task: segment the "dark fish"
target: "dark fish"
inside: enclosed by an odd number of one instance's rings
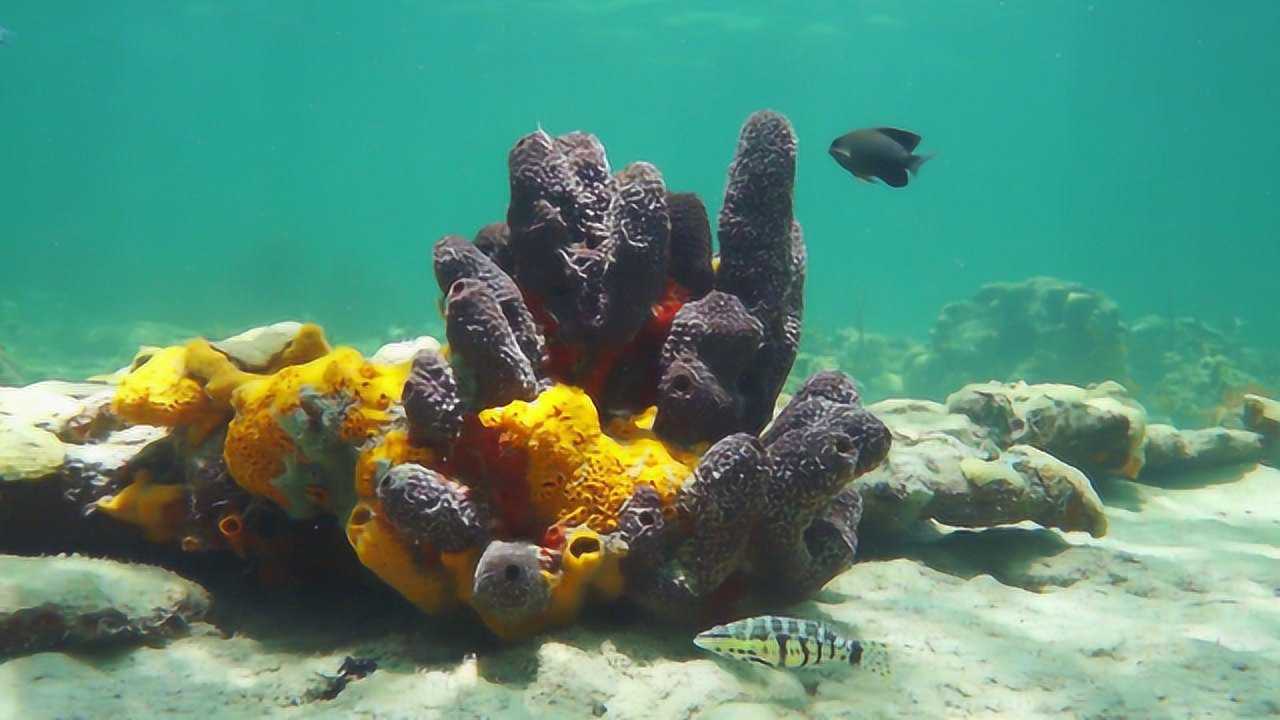
[[[877,177],[890,186],[897,188],[907,186],[909,172],[913,176],[925,161],[932,157],[912,154],[922,138],[918,135],[901,129],[882,127],[856,130],[843,135],[832,142],[829,152],[837,162],[856,177],[868,182]]]

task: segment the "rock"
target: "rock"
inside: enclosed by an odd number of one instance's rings
[[[933,401],[912,399],[889,399],[870,405],[867,409],[880,418],[896,435],[917,436],[926,433],[941,433],[952,437],[971,448],[995,449],[988,430],[963,414],[950,412],[945,405]]]
[[[1243,406],[1242,417],[1245,427],[1262,435],[1267,457],[1265,461],[1270,464],[1280,466],[1280,402],[1260,395],[1246,394],[1243,398]]]
[[[370,359],[370,362],[386,364],[398,364],[412,361],[417,352],[424,349],[436,352],[440,350],[441,346],[438,340],[430,336],[420,336],[412,339],[388,343],[380,347]]]
[[[259,371],[267,368],[271,360],[283,350],[297,335],[303,324],[295,321],[282,321],[265,326],[253,328],[231,337],[210,343],[213,347],[236,361],[245,369],[251,371]]]
[[[905,364],[908,391],[938,398],[956,386],[983,378],[1006,381],[1087,383],[1127,379],[1127,330],[1121,322],[1116,305],[1103,294],[1079,284],[1046,277],[1039,277],[1016,283],[996,283],[983,286],[972,299],[945,305],[931,331],[929,347],[910,357]]]
[[[183,633],[191,622],[202,618],[209,608],[210,596],[201,586],[159,568],[77,556],[27,557],[0,555],[0,659],[46,650],[87,648],[94,646],[149,643]]]
[[[950,413],[939,403],[895,400],[878,403],[869,408],[889,426],[894,436],[888,459],[880,467],[857,480],[864,506],[859,535],[868,541],[888,541],[905,536],[926,519],[961,527],[988,527],[1031,520],[1045,527],[1086,531],[1098,537],[1105,533],[1107,524],[1101,501],[1082,472],[1046,453],[1024,445],[1015,445],[1001,453],[987,437],[987,431],[963,414]]]
[[[60,436],[65,434],[76,435],[95,422],[105,412],[109,412],[109,407],[114,390],[111,386],[98,383],[75,383],[56,381],[44,381],[21,387],[0,387],[0,419],[11,419],[21,424],[33,426]]]
[[[112,432],[101,441],[88,444],[66,444],[66,465],[78,464],[84,469],[100,475],[106,475],[117,471],[128,463],[148,446],[169,436],[171,431],[167,428],[145,425],[135,425]]]
[[[948,397],[947,406],[951,411],[963,413],[988,428],[999,445],[1026,444],[1045,451],[1091,474],[1116,475],[1132,479],[1141,471],[1144,460],[1143,450],[1146,422],[1144,409],[1129,397],[1121,385],[1110,381],[1086,388],[1060,384],[988,383],[967,385]]]
[[[136,529],[100,512],[86,514],[86,508],[93,507],[97,500],[119,492],[129,483],[131,470],[138,465],[159,461],[172,454],[169,429],[142,425],[115,430],[102,440],[84,444],[62,443],[63,458],[56,467],[50,459],[34,482],[0,482],[0,551],[33,554],[77,550],[105,554],[137,545]]]
[[[84,548],[105,551],[118,537],[101,517],[86,517],[84,510],[99,499],[119,491],[129,480],[124,469],[144,450],[169,437],[171,430],[145,425],[123,427],[110,408],[115,387],[98,383],[75,383],[47,381],[20,388],[0,388],[0,552],[40,553]],[[170,445],[157,451],[172,452]]]
[[[66,456],[66,447],[53,433],[12,418],[0,417],[0,481],[30,481],[42,479],[56,472],[62,465]]]
[[[1144,481],[1160,477],[1159,473],[1171,474],[1219,466],[1257,462],[1265,456],[1264,436],[1255,432],[1218,427],[1193,430],[1181,430],[1165,424],[1147,425],[1144,451],[1146,460],[1140,479]]]
[[[971,489],[970,498],[957,506],[938,513],[934,518],[949,525],[974,526],[977,519],[989,523],[995,518],[1006,517],[1005,523],[1017,522],[1028,519],[1044,527],[1056,527],[1066,530],[1082,530],[1097,538],[1105,535],[1107,523],[1102,502],[1083,473],[1053,456],[1028,445],[1014,445],[993,461],[970,457],[961,460],[960,468]]]
[[[1280,439],[1280,402],[1269,398],[1251,394],[1246,394],[1243,399],[1243,420],[1245,427],[1264,436],[1268,443],[1277,443]]]
[[[88,471],[100,476],[116,471],[147,445],[168,435],[168,429],[142,425],[123,428],[110,409],[115,387],[98,383],[81,383],[46,381],[18,388],[0,387],[0,480],[39,480],[73,464],[78,472]]]

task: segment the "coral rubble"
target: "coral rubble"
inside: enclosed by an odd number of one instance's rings
[[[947,406],[952,411],[967,415],[976,422],[994,430],[998,442],[1003,446],[1015,443],[1032,445],[1088,472],[1119,475],[1131,479],[1137,477],[1144,463],[1143,447],[1146,419],[1144,408],[1130,399],[1123,387],[1111,381],[1085,388],[1059,384],[1019,384],[988,383],[967,385],[948,397]]]
[[[1024,444],[1000,444],[999,429],[988,427],[941,404],[922,400],[885,400],[870,407],[893,430],[893,449],[885,464],[856,481],[864,504],[860,534],[876,542],[892,541],[909,534],[916,525],[928,519],[958,527],[987,527],[1030,520],[1045,527],[1084,531],[1099,537],[1108,527],[1103,507],[1088,478],[1079,470],[1045,452]]]
[[[1221,427],[1181,430],[1165,424],[1153,424],[1146,427],[1144,477],[1155,477],[1162,471],[1182,471],[1259,462],[1264,458],[1266,451],[1265,436],[1251,431]]]

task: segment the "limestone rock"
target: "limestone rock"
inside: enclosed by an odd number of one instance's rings
[[[1245,427],[1263,436],[1266,457],[1264,461],[1275,466],[1280,466],[1280,402],[1260,395],[1246,394],[1243,398],[1243,406],[1242,417]]]
[[[1171,474],[1219,466],[1257,462],[1265,456],[1264,436],[1255,432],[1218,427],[1193,430],[1181,430],[1165,424],[1148,425],[1146,432],[1145,451],[1146,462],[1140,479],[1144,481],[1161,477],[1160,473]]]
[[[167,428],[144,425],[135,425],[112,432],[99,442],[66,445],[66,465],[78,464],[84,468],[100,475],[104,475],[115,472],[122,468],[148,446],[169,436],[171,431]]]
[[[98,383],[77,383],[57,381],[44,381],[21,387],[0,387],[0,420],[7,419],[44,430],[69,440],[86,435],[88,427],[95,425],[109,409],[114,390],[111,386]]]
[[[212,346],[237,362],[246,370],[255,371],[266,369],[273,357],[277,356],[297,335],[303,324],[295,321],[282,321],[265,326],[253,328],[228,338],[210,343]]]
[[[1129,397],[1122,385],[1108,381],[1086,388],[1060,384],[988,383],[967,385],[948,397],[947,406],[951,411],[965,414],[990,430],[999,445],[1026,444],[1042,450],[1090,474],[1117,475],[1131,479],[1137,477],[1144,463],[1143,446],[1146,422],[1144,409]]]
[[[960,469],[970,489],[969,499],[934,517],[948,525],[972,526],[978,521],[989,522],[1002,518],[1005,523],[1018,522],[1027,519],[1046,527],[1086,531],[1096,538],[1105,535],[1107,523],[1102,502],[1083,473],[1053,456],[1028,445],[1014,445],[992,461],[966,457],[960,461]]]
[[[83,510],[102,497],[118,492],[129,480],[126,467],[150,447],[159,453],[172,452],[169,429],[143,425],[124,427],[110,408],[115,388],[107,384],[47,381],[19,388],[0,388],[0,552],[42,553],[47,551],[92,548],[102,552],[120,537],[102,517],[86,517]]]
[[[1249,394],[1244,396],[1243,417],[1244,423],[1247,428],[1264,436],[1269,444],[1280,442],[1280,402],[1263,396]]]
[[[892,429],[893,443],[888,459],[876,470],[857,480],[864,507],[859,533],[864,539],[885,541],[904,536],[921,522],[931,519],[944,524],[965,527],[988,527],[1030,520],[1046,527],[1086,531],[1098,537],[1105,533],[1107,523],[1101,502],[1084,474],[1048,454],[1024,445],[1015,445],[1001,452],[988,437],[988,431],[963,414],[949,413],[943,405],[926,401],[892,400],[868,407]]]
[[[950,412],[945,405],[933,401],[913,399],[889,399],[871,405],[867,408],[879,418],[897,435],[914,436],[929,433],[941,433],[952,437],[971,448],[985,448],[994,450],[989,431],[964,414]]]
[[[380,347],[370,359],[370,363],[395,364],[410,362],[419,351],[424,349],[439,353],[441,346],[438,340],[430,336],[420,336],[412,339],[388,343]]]
[[[66,447],[53,433],[15,419],[0,417],[0,481],[30,481],[42,479],[57,471],[62,465],[66,456]]]
[[[34,652],[108,645],[148,643],[183,633],[190,622],[202,618],[209,608],[210,596],[201,586],[159,568],[77,556],[25,557],[0,554],[0,659]]]

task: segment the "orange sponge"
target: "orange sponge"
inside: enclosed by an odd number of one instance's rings
[[[288,367],[238,386],[230,396],[235,415],[229,426],[223,454],[232,477],[249,492],[270,498],[295,517],[310,515],[318,508],[302,507],[310,497],[313,504],[323,506],[323,494],[311,489],[319,475],[346,486],[314,489],[350,496],[353,504],[357,447],[384,429],[391,417],[387,410],[400,395],[410,365],[379,365],[367,362],[353,348],[339,347],[326,355],[306,363]],[[309,473],[306,468],[326,460],[339,466],[327,467],[323,473]],[[302,441],[323,444],[322,448],[300,447]],[[336,502],[325,510],[342,510],[343,503]],[[326,458],[316,457],[323,450]]]

